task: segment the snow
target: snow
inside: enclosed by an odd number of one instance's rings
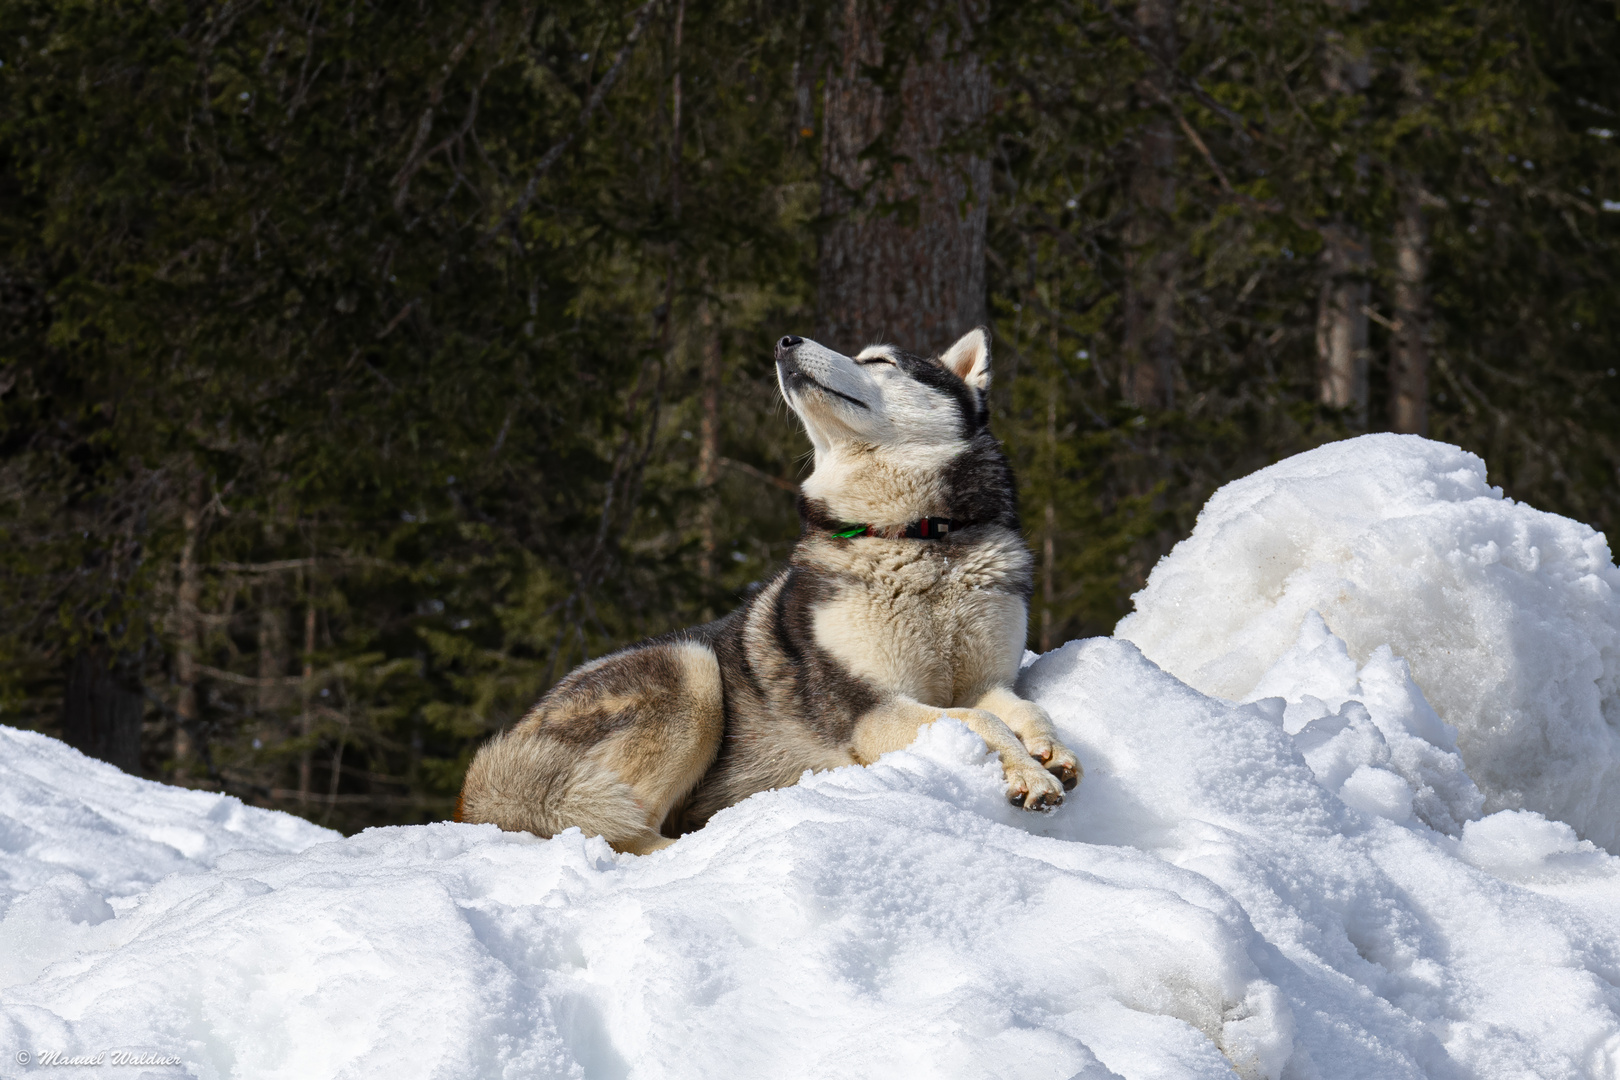
[[[0,987],[28,980],[58,955],[55,934],[79,923],[90,928],[112,919],[152,886],[173,874],[197,874],[216,866],[223,855],[235,851],[296,853],[340,835],[291,815],[249,807],[233,797],[142,781],[44,736],[0,725],[0,946]]]
[[[1372,435],[1316,448],[1228,485],[1209,499],[1192,534],[1158,565],[1116,634],[1134,642],[1160,667],[1207,694],[1238,701],[1279,694],[1293,703],[1314,697],[1328,703],[1354,693],[1343,672],[1322,671],[1320,688],[1287,674],[1285,654],[1308,646],[1301,630],[1313,610],[1358,662],[1388,667],[1376,654],[1382,645],[1404,661],[1439,718],[1456,729],[1457,748],[1489,811],[1530,809],[1571,824],[1585,839],[1620,853],[1620,575],[1603,535],[1584,525],[1507,499],[1487,484],[1485,462],[1457,448],[1411,436]]]
[[[43,737],[0,727],[0,1063],[20,1076],[47,1070],[14,1055],[136,1053],[179,1058],[179,1066],[96,1068],[95,1076],[752,1077],[1295,1077],[1620,1077],[1620,860],[1594,841],[1616,796],[1594,719],[1613,709],[1615,571],[1596,533],[1497,497],[1474,458],[1424,441],[1367,437],[1287,461],[1216,493],[1193,536],[1162,563],[1118,637],[1074,642],[1027,664],[1019,689],[1044,704],[1087,772],[1059,811],[1032,816],[1005,804],[997,762],[964,726],[944,719],[874,766],[821,773],[726,810],[669,849],[637,859],[572,831],[549,841],[454,823],[370,830],[348,839],[280,814],[131,778]],[[1547,770],[1584,768],[1561,803]]]

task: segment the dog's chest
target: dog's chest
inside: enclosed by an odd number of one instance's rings
[[[837,576],[831,597],[816,607],[814,626],[817,643],[848,670],[887,694],[901,694],[938,707],[969,705],[992,686],[1005,684],[1015,677],[1025,638],[1027,607],[1017,583],[1030,558],[1021,545],[1006,551],[1000,546],[918,549],[915,543],[875,541],[860,562]]]

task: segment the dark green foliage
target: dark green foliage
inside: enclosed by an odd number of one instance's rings
[[[668,12],[652,8],[604,106],[580,118],[644,10],[418,9],[342,4],[304,7],[35,3],[5,8],[6,170],[6,448],[7,713],[49,725],[67,657],[88,643],[146,652],[154,702],[147,765],[265,797],[296,784],[292,763],[314,748],[324,760],[345,742],[342,780],[316,775],[316,793],[360,794],[348,824],[447,810],[473,739],[517,717],[557,673],[622,641],[693,619],[699,602],[689,537],[656,524],[691,516],[693,456],[678,436],[686,367],[678,334],[700,300],[718,309],[733,350],[805,307],[807,154],[790,136],[791,69],[761,62],[762,52],[799,47],[746,3],[691,10],[710,29],[686,55],[685,193],[675,209],[667,86],[674,62]],[[202,483],[199,761],[170,761],[165,731],[177,705],[176,577],[187,497]],[[746,482],[724,493],[748,505],[750,560],[779,555],[794,529],[789,498]],[[742,430],[733,452],[786,472],[780,437]],[[762,356],[733,366],[740,389],[767,376]],[[314,656],[303,657],[309,608],[314,610]]]
[[[303,761],[311,815],[345,827],[446,816],[476,741],[517,718],[565,668],[636,638],[720,612],[783,557],[797,530],[790,491],[805,448],[776,403],[768,343],[813,322],[821,87],[841,6],[728,0],[570,6],[13,1],[0,14],[0,722],[58,731],[69,674],[89,656],[146,694],[145,772],[296,810]],[[976,42],[999,87],[991,121],[953,139],[981,147],[996,169],[988,255],[998,370],[995,425],[1014,451],[1030,542],[1053,572],[1038,588],[1031,642],[1104,632],[1216,485],[1354,427],[1317,402],[1315,328],[1323,229],[1348,223],[1369,238],[1373,312],[1391,318],[1391,234],[1402,192],[1421,187],[1432,232],[1432,434],[1483,453],[1510,494],[1616,532],[1619,283],[1620,31],[1613,4],[1183,3],[1171,101],[1149,101],[1139,87],[1156,60],[1134,39],[1129,5],[1031,1],[992,8]],[[1142,413],[1119,394],[1128,168],[1142,124],[1169,111],[1179,132],[1176,206],[1158,233],[1177,259],[1175,407]],[[723,374],[721,466],[712,488],[700,473],[700,357],[717,348]],[[1374,321],[1371,425],[1383,426],[1387,330]],[[888,76],[924,43],[897,39],[884,54]],[[196,621],[185,619],[183,564],[195,566]],[[195,641],[195,706],[183,698],[187,641]],[[679,141],[671,89],[681,79]]]
[[[1145,100],[1140,80],[1157,62],[1135,32],[1130,10],[1099,1],[1029,6],[1000,19],[996,58],[1004,92],[994,137],[1002,189],[992,222],[992,290],[1001,300],[1000,341],[1021,363],[1000,429],[1013,441],[1031,501],[1052,503],[1055,570],[1050,641],[1109,630],[1158,556],[1191,527],[1196,510],[1217,485],[1292,452],[1360,430],[1355,418],[1317,404],[1316,318],[1326,231],[1355,229],[1370,246],[1372,430],[1384,427],[1394,268],[1393,233],[1403,191],[1419,191],[1431,229],[1431,435],[1482,453],[1508,493],[1616,533],[1620,383],[1613,376],[1620,239],[1620,210],[1617,138],[1602,131],[1620,125],[1620,27],[1613,4],[1183,3],[1174,93],[1168,103]],[[1142,414],[1120,396],[1126,183],[1143,123],[1168,108],[1179,130],[1176,206],[1161,235],[1178,260],[1176,406]],[[1045,542],[1040,506],[1026,510],[1034,541]]]

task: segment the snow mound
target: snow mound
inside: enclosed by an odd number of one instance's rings
[[[946,719],[924,729],[911,749],[748,799],[666,851],[636,859],[572,831],[550,841],[459,824],[376,829],[295,852],[239,848],[158,881],[127,860],[139,895],[109,919],[84,916],[94,897],[133,887],[106,877],[78,879],[85,902],[46,882],[15,903],[53,912],[50,932],[0,921],[0,949],[26,942],[38,969],[0,990],[0,1043],[32,1053],[174,1055],[187,1076],[716,1077],[1298,1078],[1612,1076],[1620,1069],[1620,860],[1578,840],[1568,826],[1517,810],[1467,822],[1456,839],[1381,803],[1367,809],[1308,765],[1276,699],[1244,706],[1209,698],[1162,672],[1125,641],[1073,642],[1026,668],[1021,689],[1043,703],[1088,768],[1085,781],[1057,813],[1030,816],[1005,804],[997,762],[965,727]],[[145,784],[142,814],[187,827],[204,814]],[[7,739],[8,769],[26,771],[45,740]],[[63,772],[50,798],[69,805],[80,781]]]
[[[48,879],[73,877],[108,897],[128,897],[171,874],[211,868],[225,852],[240,850],[296,852],[342,835],[291,815],[247,806],[232,796],[174,787],[140,779],[46,736],[0,725],[0,918],[19,896],[30,893]]]
[[[173,787],[139,779],[41,734],[0,726],[0,928],[0,986],[34,972],[53,954],[52,938],[62,925],[95,925],[110,919],[136,895],[170,874],[196,874],[213,867],[224,853],[240,850],[293,853],[341,835],[290,815],[246,806],[234,797]]]
[[[1279,694],[1292,714],[1360,699],[1384,738],[1396,772],[1418,793],[1420,816],[1448,832],[1476,811],[1454,763],[1401,737],[1408,734],[1443,751],[1455,750],[1484,797],[1483,810],[1528,809],[1565,822],[1595,844],[1620,853],[1620,575],[1604,537],[1587,526],[1507,499],[1487,484],[1485,464],[1471,453],[1413,436],[1369,435],[1315,449],[1223,487],[1205,504],[1194,532],[1159,563],[1116,634],[1134,642],[1157,664],[1207,694],[1240,701]],[[1402,661],[1427,704],[1405,718],[1382,715],[1368,696],[1399,688]],[[1305,656],[1328,639],[1333,634],[1347,648],[1337,667]],[[1355,785],[1368,799],[1399,797],[1392,784],[1374,778]],[[1437,728],[1428,705],[1455,735]]]

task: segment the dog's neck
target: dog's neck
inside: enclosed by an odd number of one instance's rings
[[[841,524],[869,523],[876,527],[909,524],[928,516],[954,517],[944,477],[951,461],[960,453],[960,447],[878,447],[849,443],[817,455],[814,471],[802,483],[803,494],[823,507],[826,515]]]
[[[805,536],[852,533],[844,539],[872,536],[892,538],[933,539],[931,524],[924,535],[924,522],[942,518],[957,533],[971,525],[998,524],[1017,532],[1019,527],[1013,478],[1000,447],[988,431],[980,430],[964,449],[946,455],[946,447],[892,452],[869,447],[841,446],[836,453],[818,453],[815,469],[802,485],[799,507]]]

